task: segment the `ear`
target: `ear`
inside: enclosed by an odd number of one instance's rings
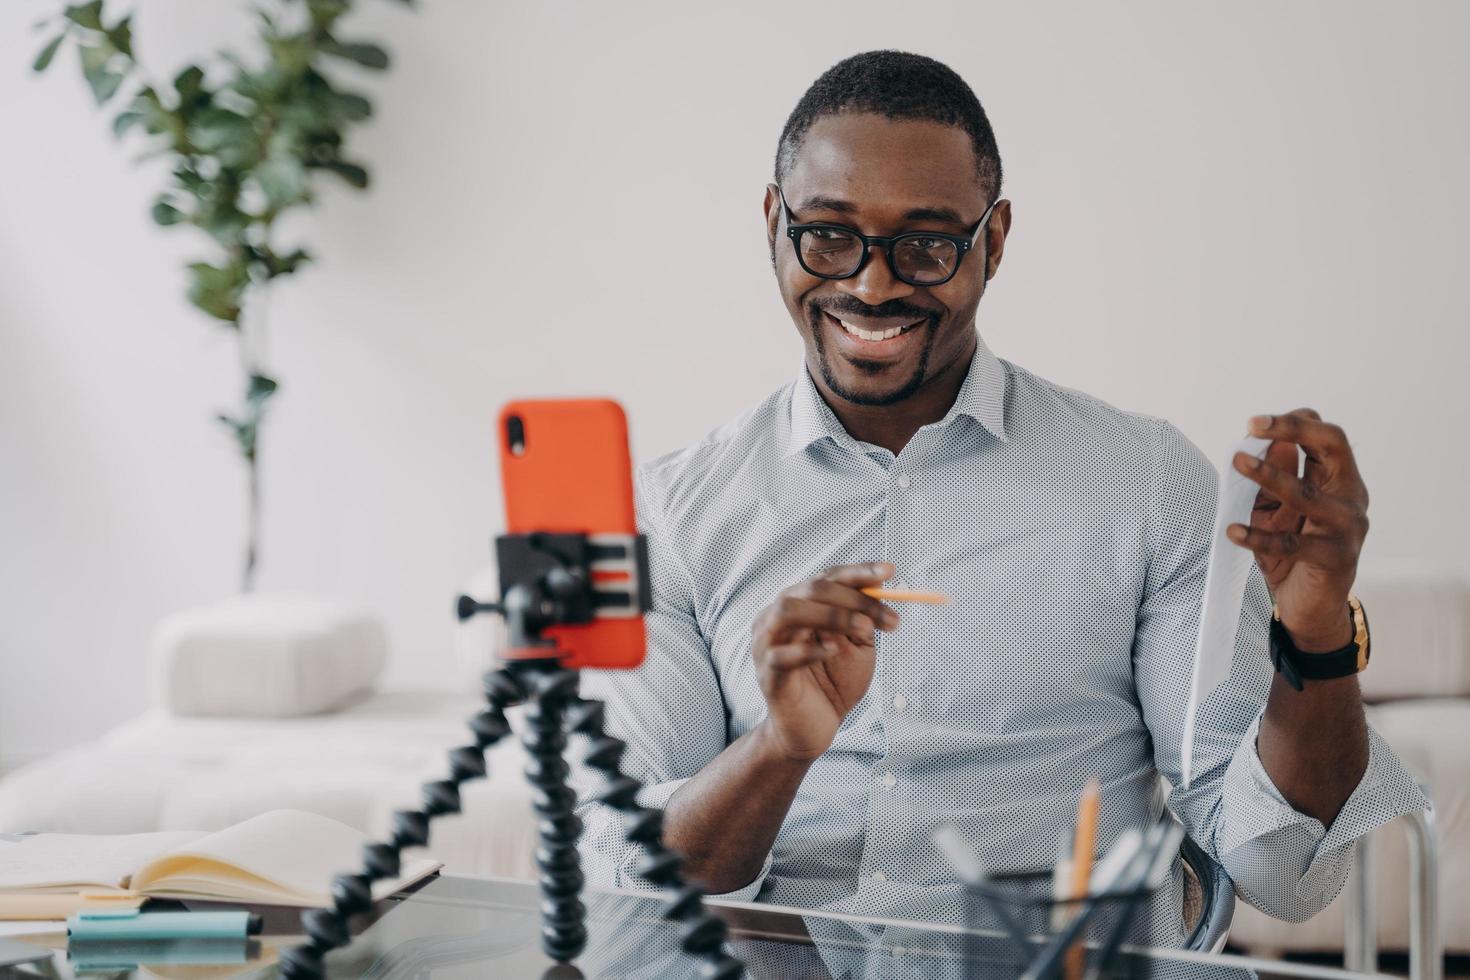
[[[767,185],[764,197],[763,208],[767,229],[768,245],[774,249],[781,210],[781,201],[777,187],[773,183]]]
[[[1005,198],[997,202],[984,231],[987,261],[985,276],[987,281],[995,276],[1003,256],[1005,242],[1011,227],[1012,217],[1011,202]]]

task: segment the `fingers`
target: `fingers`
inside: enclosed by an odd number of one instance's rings
[[[858,588],[879,585],[896,574],[896,567],[888,562],[868,562],[835,566],[827,569],[816,578]]]
[[[1275,558],[1290,557],[1296,561],[1325,568],[1333,568],[1356,561],[1356,556],[1350,553],[1351,545],[1349,539],[1336,535],[1303,534],[1291,531],[1269,531],[1236,523],[1227,526],[1227,535],[1233,542],[1254,552],[1258,557]]]
[[[1306,453],[1309,461],[1323,464],[1328,468],[1329,474],[1346,473],[1353,479],[1357,478],[1356,463],[1345,432],[1340,426],[1323,420],[1314,409],[1301,408],[1285,414],[1256,416],[1249,421],[1250,435],[1300,445]]]
[[[831,601],[808,598],[791,589],[781,595],[757,618],[754,631],[757,638],[772,646],[785,642],[797,631],[805,629],[825,631],[845,636],[861,645],[872,646],[876,628],[892,629],[896,624],[896,614],[871,598],[834,583],[825,583],[836,594]],[[815,583],[809,583],[810,589],[799,587],[802,592],[816,592]],[[849,593],[866,603],[849,600],[842,593]]]
[[[881,628],[888,630],[897,627],[899,620],[898,614],[893,608],[853,587],[820,578],[796,586],[788,592],[798,597],[861,613]],[[867,634],[871,638],[871,627]]]
[[[758,616],[752,626],[754,655],[763,669],[786,670],[811,663],[854,646],[871,649],[875,643],[875,630],[894,630],[900,621],[896,611],[858,589],[880,583],[895,574],[893,565],[883,562],[835,566],[812,579],[787,588]]]
[[[835,645],[830,646],[811,640],[769,647],[765,652],[762,669],[775,673],[783,673],[823,661],[840,651]]]
[[[1298,474],[1300,470],[1298,455],[1299,451],[1296,444],[1283,440],[1270,443],[1264,457],[1267,461],[1278,468],[1293,474]]]
[[[1232,463],[1238,471],[1257,484],[1271,497],[1287,509],[1328,527],[1346,532],[1357,528],[1362,509],[1350,501],[1325,492],[1314,484],[1297,476],[1294,471],[1283,468],[1275,463],[1242,452],[1235,455]],[[1258,505],[1258,509],[1269,510],[1274,508]]]

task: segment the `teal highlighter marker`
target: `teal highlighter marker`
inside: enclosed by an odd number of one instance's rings
[[[242,911],[202,912],[143,912],[137,909],[119,910],[98,910],[79,911],[67,920],[68,936],[74,940],[240,939],[261,933],[262,921],[259,915]]]
[[[74,973],[109,971],[135,971],[142,965],[187,965],[191,966],[245,964],[260,958],[260,945],[255,940],[235,939],[130,940],[98,940],[77,942],[69,946],[67,956]]]

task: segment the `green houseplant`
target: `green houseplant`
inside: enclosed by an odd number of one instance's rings
[[[162,157],[167,162],[168,184],[152,205],[152,219],[161,226],[193,227],[210,241],[210,255],[188,265],[188,301],[233,333],[244,383],[244,397],[237,410],[217,416],[231,434],[247,470],[248,513],[242,588],[252,590],[260,549],[260,434],[266,406],[279,387],[260,360],[251,313],[272,280],[297,273],[311,257],[300,247],[284,248],[275,232],[282,215],[312,205],[320,178],[329,176],[361,190],[368,186],[368,170],[345,155],[346,134],[373,113],[370,99],[330,78],[334,64],[380,72],[389,65],[387,51],[372,42],[340,38],[337,27],[353,0],[280,0],[272,6],[253,5],[257,30],[252,47],[243,53],[224,51],[204,63],[187,65],[166,84],[149,78],[134,52],[131,14],[111,19],[101,0],[70,5],[37,26],[55,32],[34,60],[34,70],[43,73],[68,41],[77,49],[82,73],[98,105],[116,107],[111,126],[118,137],[140,133],[148,145],[144,158]]]

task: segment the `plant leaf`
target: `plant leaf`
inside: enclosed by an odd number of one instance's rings
[[[299,248],[284,256],[278,256],[269,264],[271,277],[295,273],[301,265],[311,261],[311,256],[304,250]]]
[[[105,32],[108,38],[119,52],[131,59],[133,55],[131,39],[131,23],[132,15],[129,14]]]
[[[101,72],[85,76],[93,92],[96,103],[100,106],[104,104],[116,93],[124,78],[123,74],[105,70]]]
[[[266,400],[278,390],[278,383],[270,377],[253,372],[250,377],[246,395],[247,403],[254,411],[258,418]]]
[[[271,155],[254,172],[255,177],[266,196],[269,206],[277,210],[303,199],[307,191],[307,175],[304,166],[296,156],[286,152],[277,152],[273,149]]]
[[[144,118],[142,114],[136,111],[129,110],[121,113],[115,117],[112,127],[115,137],[122,137],[127,129],[141,122]]]
[[[166,199],[161,198],[153,204],[151,215],[154,221],[160,226],[168,226],[176,224],[183,220],[184,215],[176,206]]]
[[[145,129],[149,134],[158,135],[169,132],[172,120],[171,114],[162,105],[156,92],[151,87],[145,86],[136,93],[131,104],[131,110],[139,115]]]
[[[234,167],[249,167],[257,161],[260,151],[255,129],[250,118],[232,111],[215,107],[208,107],[199,110],[190,120],[188,135],[195,148],[203,152],[217,155],[222,165]]]
[[[372,115],[372,103],[365,97],[356,93],[344,92],[335,92],[333,96],[333,103],[343,119],[351,121],[359,121],[367,119]]]
[[[217,415],[217,419],[231,430],[236,440],[238,447],[247,460],[254,458],[256,446],[257,423],[249,420],[241,421],[222,413]]]
[[[179,97],[180,109],[191,108],[199,102],[204,76],[203,70],[198,65],[191,65],[178,72],[173,81],[173,86]]]
[[[232,200],[214,207],[199,216],[197,223],[217,241],[224,246],[231,247],[242,243],[242,237],[250,223],[250,217],[238,209]],[[242,274],[241,289],[244,284]],[[237,319],[232,316],[226,319]]]
[[[65,33],[51,40],[37,55],[32,66],[35,72],[44,72],[50,65],[60,45],[65,39]]]
[[[205,190],[207,182],[201,176],[186,163],[180,163],[173,171],[174,178],[190,193],[197,197],[205,196],[201,192]]]
[[[323,167],[339,175],[351,185],[360,189],[364,189],[368,186],[369,175],[366,169],[359,165],[337,160],[330,160],[323,163]]]
[[[103,29],[101,19],[103,0],[91,0],[91,2],[73,5],[66,7],[63,12],[65,17],[83,27],[99,31]]]
[[[243,270],[232,267],[219,268],[203,262],[190,264],[192,279],[189,291],[189,299],[195,306],[218,319],[237,324],[240,314],[240,294],[245,284]]]
[[[332,41],[322,44],[322,51],[351,61],[363,67],[375,70],[385,70],[389,65],[389,55],[383,48],[370,42],[340,42]]]
[[[96,104],[102,105],[115,94],[125,75],[108,67],[116,53],[109,40],[103,39],[96,43],[83,45],[80,49],[81,62],[84,76],[92,90]]]

